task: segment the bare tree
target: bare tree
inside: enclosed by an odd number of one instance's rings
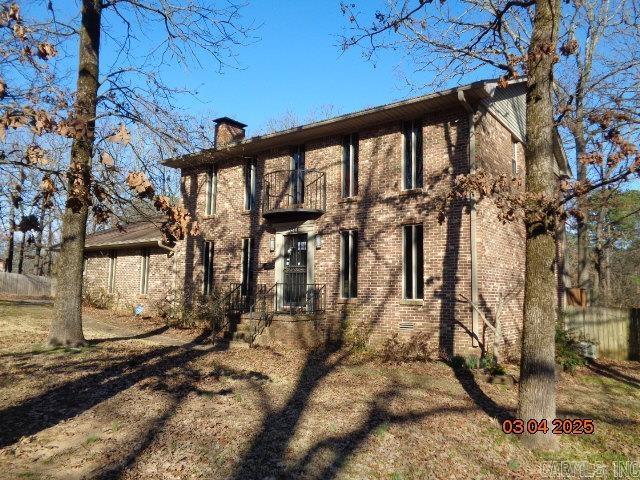
[[[80,345],[84,343],[81,315],[82,264],[88,214],[98,223],[109,222],[116,214],[116,205],[129,202],[135,197],[149,200],[167,219],[158,225],[169,243],[181,239],[195,226],[182,206],[173,204],[167,195],[158,195],[149,178],[154,170],[131,142],[132,131],[159,147],[161,155],[173,156],[202,146],[200,132],[192,132],[174,104],[175,97],[189,93],[172,85],[157,73],[166,65],[198,63],[205,55],[213,59],[219,69],[234,61],[234,48],[246,39],[249,28],[240,23],[239,6],[230,2],[218,8],[198,0],[180,2],[169,0],[82,0],[79,19],[62,19],[51,2],[47,4],[49,18],[24,20],[17,4],[1,3],[0,42],[11,52],[1,71],[4,116],[0,125],[1,136],[11,129],[28,128],[40,137],[39,144],[30,145],[23,161],[16,163],[49,175],[42,190],[45,195],[65,195],[61,224],[62,234],[58,263],[58,289],[49,339],[51,345]],[[65,71],[53,60],[75,39],[79,41],[76,91],[67,93],[61,86]],[[51,137],[63,138],[71,153],[70,162],[58,164],[51,161],[50,147],[55,141]],[[109,65],[100,64],[100,50],[106,40],[107,48],[117,49],[116,61]],[[105,21],[118,23],[124,34],[115,36],[102,27]],[[160,32],[162,38],[150,41],[148,32]]]
[[[443,211],[451,199],[474,195],[478,200],[491,196],[501,209],[503,220],[524,220],[526,231],[526,261],[519,414],[523,418],[546,419],[548,426],[555,416],[555,359],[554,336],[557,314],[555,306],[556,287],[554,275],[556,231],[562,226],[567,210],[577,216],[581,213],[570,205],[595,189],[629,179],[640,167],[636,146],[608,122],[612,111],[600,111],[589,116],[589,123],[607,143],[587,152],[579,161],[589,164],[603,163],[603,149],[610,148],[606,161],[613,171],[605,178],[558,183],[554,175],[553,139],[556,128],[555,118],[560,116],[554,104],[556,87],[554,71],[559,60],[574,53],[574,37],[557,49],[563,15],[560,1],[471,0],[460,2],[390,1],[384,9],[375,12],[373,23],[365,22],[354,4],[341,4],[351,26],[343,40],[343,48],[363,47],[367,57],[372,58],[380,48],[405,48],[420,70],[434,69],[439,82],[459,79],[472,72],[502,72],[501,82],[527,74],[526,123],[526,191],[521,195],[506,178],[493,178],[485,172],[478,172],[458,178],[442,204]],[[554,449],[558,439],[549,434],[524,435],[523,441],[534,449]],[[619,119],[628,117],[617,109],[612,117]],[[572,16],[575,9],[567,9]]]

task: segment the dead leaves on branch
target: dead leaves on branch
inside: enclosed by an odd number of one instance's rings
[[[125,181],[127,185],[130,189],[134,190],[137,196],[142,199],[152,199],[155,193],[153,186],[144,173],[139,171],[137,172],[130,172],[127,176]]]
[[[183,206],[176,206],[172,205],[169,198],[165,196],[157,196],[154,201],[154,205],[157,210],[167,217],[160,227],[164,240],[167,244],[172,245],[190,235],[199,235],[200,231],[198,223],[191,220],[191,216]]]
[[[30,60],[33,55],[37,55],[41,59],[47,61],[54,57],[58,54],[57,50],[54,45],[46,41],[37,41],[30,36],[30,31],[23,23],[20,14],[20,7],[15,3],[3,5],[0,10],[0,28],[4,27],[10,29],[15,40],[23,44],[19,52],[24,60]]]
[[[503,222],[522,222],[528,226],[541,227],[548,231],[555,231],[566,216],[560,194],[550,197],[540,194],[534,194],[525,192],[521,177],[513,178],[504,174],[494,175],[480,169],[473,173],[457,176],[446,190],[439,194],[436,204],[439,222],[443,223],[447,219],[449,211],[453,204],[460,201],[468,202],[472,199],[477,203],[486,200],[492,200],[498,211],[498,218]]]
[[[34,144],[29,146],[26,151],[25,156],[25,160],[28,165],[45,165],[49,163],[49,159],[44,149],[39,146]]]
[[[88,138],[90,132],[86,123],[75,118],[71,117],[56,122],[50,113],[41,109],[34,109],[28,107],[21,109],[15,109],[5,112],[0,118],[0,140],[6,140],[6,134],[7,130],[29,127],[34,134],[41,135],[48,133],[54,133],[67,138],[76,139]]]
[[[125,146],[129,144],[131,140],[131,136],[125,125],[121,123],[116,131],[106,139],[115,143],[119,143],[125,145]]]
[[[115,169],[115,162],[112,156],[106,151],[102,151],[100,155],[100,161],[106,168],[111,169]]]

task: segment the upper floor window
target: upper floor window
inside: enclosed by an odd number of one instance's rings
[[[512,160],[511,165],[512,175],[516,175],[518,173],[519,167],[518,162],[519,164],[518,151],[519,143],[514,139],[512,139]]]
[[[140,280],[140,294],[147,294],[148,292],[149,268],[150,252],[148,248],[146,248],[141,250],[141,257]]]
[[[252,158],[246,161],[244,169],[244,184],[245,188],[244,201],[244,209],[248,211],[254,209],[256,205],[256,158]]]
[[[342,176],[342,197],[346,198],[356,196],[358,192],[358,148],[359,138],[357,133],[348,135],[343,138],[343,153]]]
[[[421,224],[403,226],[403,297],[406,299],[422,299],[424,295],[424,262],[423,239],[423,225]]]
[[[292,189],[291,193],[293,202],[295,204],[304,204],[305,170],[305,145],[300,145],[295,147],[292,153],[291,169],[292,171],[291,185]]]
[[[203,295],[210,295],[213,290],[213,265],[214,245],[212,241],[204,240],[202,246],[202,254],[203,276]]]
[[[423,187],[423,163],[422,140],[422,122],[418,120],[413,121],[408,121],[403,123],[403,189],[408,190]]]
[[[357,230],[346,230],[341,232],[341,293],[342,298],[357,298]]]
[[[206,192],[205,215],[211,215],[215,214],[216,208],[217,182],[217,166],[211,165],[207,172]]]

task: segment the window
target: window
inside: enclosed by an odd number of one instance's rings
[[[115,290],[116,274],[117,251],[112,249],[109,253],[109,259],[108,282],[108,292],[113,294]]]
[[[216,210],[217,181],[217,167],[212,165],[209,169],[207,173],[206,192],[206,198],[205,215],[209,216],[215,214]]]
[[[357,231],[353,230],[341,231],[341,294],[342,298],[357,298]]]
[[[202,250],[203,280],[203,295],[210,295],[213,290],[213,259],[214,245],[212,241],[203,240]]]
[[[403,122],[403,188],[406,190],[422,188],[423,184],[423,168],[422,135],[422,125],[421,121]]]
[[[423,225],[420,224],[416,225],[405,225],[403,228],[403,295],[405,299],[422,299],[424,294],[424,263],[423,240]]]
[[[359,141],[358,134],[352,134],[344,137],[343,142],[343,157],[342,180],[342,197],[346,198],[356,196],[358,192],[358,143]]]
[[[256,160],[257,159],[254,158],[247,160],[244,170],[245,195],[244,196],[244,209],[247,211],[254,210],[256,203]]]
[[[150,257],[149,249],[144,248],[141,252],[141,258],[140,281],[140,294],[148,294],[149,265],[149,261]]]
[[[300,145],[293,149],[292,158],[292,176],[291,180],[292,190],[292,198],[294,204],[304,204],[305,155],[305,149],[304,145]]]
[[[253,247],[251,238],[243,238],[242,241],[242,249],[241,270],[242,274],[241,287],[241,294],[244,295],[248,294],[249,290],[250,284],[252,277],[251,261],[252,247]]]
[[[518,172],[518,143],[516,140],[512,140],[512,175],[516,175]]]

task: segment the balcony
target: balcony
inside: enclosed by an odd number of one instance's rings
[[[263,202],[263,217],[273,220],[295,220],[315,218],[323,214],[326,209],[326,176],[324,172],[313,169],[304,169],[300,170],[283,170],[270,172],[264,175],[263,180],[264,197]]]

